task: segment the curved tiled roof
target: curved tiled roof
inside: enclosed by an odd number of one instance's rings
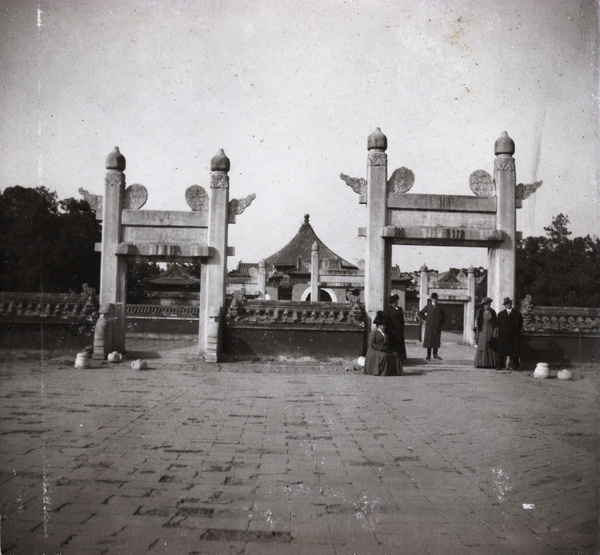
[[[153,278],[148,278],[144,280],[144,283],[153,285],[182,286],[190,285],[199,283],[201,281],[194,277],[183,267],[177,264],[171,264],[164,272]]]
[[[309,215],[304,215],[304,222],[301,226],[298,232],[291,241],[280,250],[264,260],[267,266],[273,266],[276,268],[293,268],[298,267],[298,259],[301,258],[304,265],[310,264],[313,244],[316,243],[319,247],[319,253],[320,267],[326,269],[345,269],[358,270],[357,266],[340,257],[325,245],[316,234],[309,222]]]

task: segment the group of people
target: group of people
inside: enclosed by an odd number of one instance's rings
[[[504,298],[503,304],[504,309],[497,314],[491,307],[492,299],[487,297],[482,300],[482,306],[478,312],[474,329],[476,336],[477,347],[474,366],[480,368],[495,368],[499,370],[509,369],[518,371],[522,369],[520,358],[520,335],[523,324],[523,319],[521,313],[513,307],[513,301],[508,297]]]
[[[477,345],[474,366],[480,368],[488,368],[522,370],[519,353],[520,334],[523,323],[522,314],[512,306],[512,300],[506,296],[503,303],[505,308],[498,314],[491,308],[492,298],[485,297],[477,314],[475,330]],[[364,369],[365,374],[389,376],[402,375],[403,365],[407,360],[404,332],[404,317],[403,310],[399,305],[399,295],[391,295],[386,310],[377,312],[373,322],[375,327],[370,334]],[[436,359],[442,360],[438,351],[441,344],[441,331],[446,318],[445,310],[438,302],[438,294],[433,292],[430,301],[418,314],[425,323],[425,330],[423,346],[426,350],[426,360]]]

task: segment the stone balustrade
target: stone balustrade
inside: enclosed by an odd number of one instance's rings
[[[226,316],[227,325],[262,326],[328,326],[364,328],[365,322],[364,314],[361,308],[343,303],[312,302],[252,300],[237,306],[229,306]]]
[[[44,322],[53,323],[79,323],[94,322],[97,318],[97,306],[90,303],[85,295],[79,294],[42,294],[38,293],[2,292],[0,296],[0,322],[27,323]]]
[[[538,333],[551,334],[557,333],[561,334],[582,335],[597,335],[599,330],[600,322],[600,310],[596,308],[568,307],[543,307],[535,307],[530,311],[523,311],[523,318],[524,322],[523,331],[528,334],[534,334]]]
[[[163,306],[159,305],[133,304],[126,305],[126,318],[153,319],[199,319],[199,306]]]

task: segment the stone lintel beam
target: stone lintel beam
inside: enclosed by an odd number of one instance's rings
[[[209,246],[195,244],[187,245],[148,243],[135,243],[123,242],[115,245],[115,254],[126,256],[140,256],[161,258],[168,257],[210,258],[213,255]]]
[[[504,240],[504,236],[501,230],[489,229],[448,228],[442,227],[406,227],[386,226],[381,229],[381,238],[393,239],[394,244],[415,245],[452,246],[468,246],[495,247]]]
[[[124,209],[122,212],[122,225],[135,226],[170,227],[185,227],[208,228],[208,211],[170,211],[138,210]]]
[[[496,197],[480,197],[448,195],[420,194],[388,193],[387,204],[388,208],[411,210],[442,211],[473,212],[484,212],[495,213],[497,208]]]

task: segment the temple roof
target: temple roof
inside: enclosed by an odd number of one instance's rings
[[[148,278],[143,281],[146,284],[177,287],[193,285],[200,283],[200,280],[194,277],[183,267],[177,264],[171,264],[167,269],[157,276],[153,278]]]
[[[297,268],[300,270],[304,266],[310,264],[311,260],[313,243],[316,243],[319,247],[319,253],[320,267],[324,269],[343,269],[358,270],[358,267],[337,255],[322,242],[316,234],[309,222],[309,215],[304,215],[304,222],[301,226],[298,232],[287,245],[272,255],[265,259],[266,267],[272,266],[276,268]],[[298,264],[300,258],[302,263]]]

